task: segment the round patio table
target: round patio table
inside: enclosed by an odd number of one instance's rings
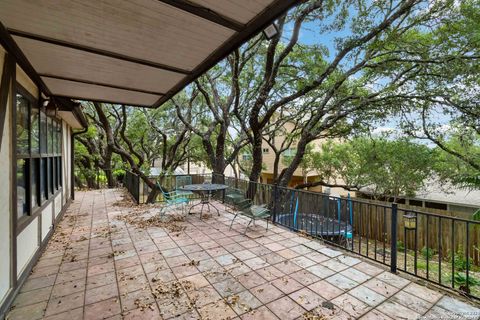
[[[195,207],[201,205],[200,217],[201,219],[204,207],[206,205],[210,213],[210,207],[212,207],[216,210],[218,215],[220,215],[218,209],[210,201],[212,193],[219,191],[223,191],[229,187],[223,184],[218,184],[204,183],[202,184],[197,184],[185,185],[179,188],[180,190],[185,191],[190,191],[199,195],[201,201],[196,204],[191,206],[189,210],[189,214],[191,214],[191,210]]]

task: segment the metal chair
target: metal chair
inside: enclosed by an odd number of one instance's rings
[[[255,226],[255,219],[267,219],[266,221],[267,223],[266,229],[268,232],[268,220],[267,218],[271,218],[271,213],[269,209],[263,206],[253,205],[249,199],[244,199],[235,205],[236,212],[234,217],[231,222],[230,229],[231,230],[234,221],[237,216],[241,215],[251,219],[250,220],[245,229],[244,233],[245,235],[248,229],[253,220]]]
[[[160,211],[160,216],[164,216],[167,211],[171,209],[176,208],[179,206],[183,207],[182,208],[182,213],[185,214],[185,206],[189,204],[190,200],[182,195],[181,194],[177,194],[175,191],[167,192],[161,187],[159,183],[157,183],[157,186],[161,192],[164,201],[164,205],[162,207]]]
[[[227,205],[230,205],[233,209],[236,204],[246,199],[243,192],[241,190],[234,188],[229,187],[229,188],[225,190],[224,205],[225,203],[225,210],[227,210]]]
[[[192,184],[192,177],[190,176],[176,176],[175,179],[175,192],[179,195],[181,195],[188,198],[192,198],[194,194],[192,193],[194,192],[188,191],[180,190],[181,187]]]

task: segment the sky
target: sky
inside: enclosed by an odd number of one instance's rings
[[[328,32],[322,32],[320,29],[320,23],[317,21],[303,23],[299,36],[299,43],[306,45],[317,45],[319,44],[326,47],[329,52],[329,56],[325,58],[331,61],[336,53],[335,42],[335,38],[343,38],[352,36],[352,32],[348,27],[341,30],[342,31]],[[402,135],[400,128],[399,129],[400,118],[396,117],[391,118],[375,125],[371,132],[374,135],[382,135],[389,132],[394,136]],[[293,23],[290,23],[285,26],[284,33],[282,37],[283,41],[287,42],[291,35],[293,28]],[[446,126],[450,119],[439,111],[435,116],[435,120],[442,125]],[[420,143],[431,144],[424,140],[419,140]],[[350,14],[356,14],[350,10]],[[327,23],[332,21],[332,19],[329,20]]]

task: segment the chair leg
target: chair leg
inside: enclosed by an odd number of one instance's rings
[[[268,231],[269,222],[268,218],[266,221],[267,225],[266,227],[266,231]]]
[[[253,219],[250,219],[250,220],[245,229],[244,234],[245,235],[248,229],[248,228],[250,225]]]
[[[229,230],[231,230],[231,229],[233,225],[233,223],[238,214],[239,213],[235,214],[232,220]]]

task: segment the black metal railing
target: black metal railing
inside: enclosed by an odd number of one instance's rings
[[[134,173],[127,171],[125,175],[124,182],[125,186],[132,196],[136,200],[137,204],[142,204],[146,202],[151,191],[152,191],[145,181],[142,180],[139,176]],[[192,179],[192,184],[204,183],[212,181],[212,174],[194,174],[188,175],[184,175],[167,175],[162,177],[152,176],[149,178],[153,181],[159,181],[162,187],[166,191],[171,191],[177,188],[176,182],[178,177],[185,176],[190,176]],[[160,192],[155,199],[156,202],[161,202],[163,199]]]
[[[230,187],[241,190],[256,204],[266,204],[272,211],[273,222],[294,231],[304,233],[390,267],[392,272],[402,271],[442,286],[457,290],[471,297],[480,298],[480,222],[444,214],[420,211],[409,207],[392,203],[337,196],[247,181],[225,176],[225,183]]]
[[[127,171],[126,172],[124,178],[124,185],[129,192],[135,200],[138,203],[136,204],[141,203],[140,200],[140,182],[141,180],[138,175],[134,174],[133,172]]]
[[[392,272],[401,271],[440,285],[457,290],[471,297],[480,298],[480,222],[443,214],[419,211],[402,205],[342,196],[336,196],[315,192],[283,187],[212,174],[214,175],[191,175],[192,183],[217,182],[221,181],[231,188],[239,190],[255,204],[268,206],[272,213],[272,221],[293,231],[303,233],[390,267]],[[125,186],[140,204],[148,196],[149,188],[145,185],[139,187],[141,180],[127,173]],[[175,176],[167,176],[162,179],[162,186],[170,190],[175,189]]]

